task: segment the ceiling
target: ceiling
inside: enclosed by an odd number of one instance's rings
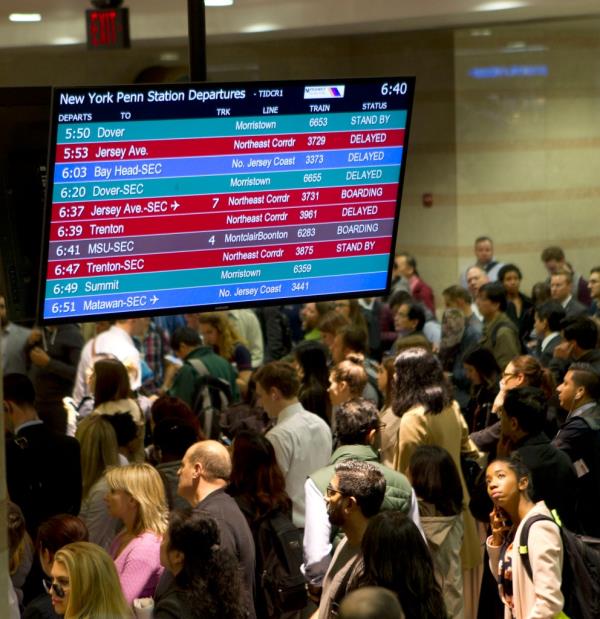
[[[479,25],[546,18],[560,18],[572,16],[600,15],[600,2],[595,0],[405,0],[236,0],[232,7],[206,8],[208,37],[224,39],[236,38],[253,33],[263,33],[262,36],[282,37],[293,32],[295,36],[307,36],[311,34],[375,32],[472,25]],[[0,8],[0,47],[8,48],[74,44],[82,44],[85,40],[84,10],[92,7],[88,0],[2,0]],[[129,7],[131,36],[133,40],[147,40],[185,38],[187,33],[187,0],[125,0],[123,6]],[[7,16],[13,12],[40,12],[43,20],[38,23],[11,23]]]

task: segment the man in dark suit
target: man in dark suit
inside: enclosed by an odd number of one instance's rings
[[[53,432],[39,418],[34,406],[35,392],[32,382],[24,374],[7,374],[3,381],[4,396],[3,405],[7,429],[6,454],[6,468],[8,491],[11,500],[20,506],[24,514],[28,531],[34,536],[38,525],[51,516],[62,513],[79,514],[82,485],[79,442],[75,439]]]
[[[577,300],[572,293],[573,276],[571,272],[565,269],[552,274],[550,285],[552,298],[560,303],[565,311],[567,319],[588,314],[588,308]]]
[[[535,315],[534,328],[538,339],[538,343],[535,350],[535,355],[543,367],[548,367],[553,357],[553,352],[556,347],[562,340],[560,332],[561,324],[565,317],[565,312],[561,305],[556,301],[551,300],[543,303],[535,309]]]

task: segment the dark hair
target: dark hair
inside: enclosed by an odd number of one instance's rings
[[[367,435],[373,430],[379,428],[379,415],[376,406],[370,401],[363,398],[356,398],[348,401],[340,405],[335,414],[335,433],[340,445],[362,445],[366,443]]]
[[[350,319],[336,311],[331,311],[326,314],[319,323],[319,330],[324,333],[335,335],[340,328],[350,324]]]
[[[117,443],[119,447],[127,447],[131,442],[137,438],[138,434],[138,428],[130,412],[119,412],[114,414],[105,415],[106,420],[111,424],[115,431],[117,439]]]
[[[565,277],[568,283],[572,284],[573,280],[573,273],[569,270],[565,268],[562,268],[557,271],[553,273],[552,272],[551,278],[559,276],[561,276]]]
[[[474,244],[476,245],[480,243],[485,241],[489,242],[493,244],[493,243],[492,239],[488,236],[480,236],[475,239],[475,243]]]
[[[400,289],[393,292],[388,299],[388,304],[389,308],[393,311],[395,307],[397,307],[405,303],[412,301],[412,297],[408,291]]]
[[[196,330],[186,326],[177,328],[172,335],[170,343],[173,350],[178,351],[181,344],[184,344],[191,347],[199,347],[202,342],[199,334]]]
[[[567,318],[561,323],[561,327],[563,338],[568,341],[575,341],[578,347],[583,350],[591,350],[596,348],[598,340],[598,328],[596,322],[591,318],[583,316]]]
[[[360,586],[371,585],[384,587],[396,593],[407,619],[447,619],[447,614],[441,589],[435,578],[433,561],[428,547],[416,525],[404,513],[397,511],[385,511],[375,516],[369,521],[361,543],[364,565]]]
[[[463,363],[474,367],[482,381],[490,385],[496,382],[501,370],[492,352],[486,348],[478,346],[467,351],[463,358]]]
[[[565,256],[564,252],[561,247],[555,246],[551,246],[546,248],[542,251],[541,258],[542,261],[545,262],[552,260],[561,261],[565,261]]]
[[[123,363],[117,359],[113,358],[104,358],[96,361],[94,365],[95,384],[94,389],[94,406],[98,406],[107,402],[119,400],[127,398],[130,393],[130,382],[127,370]]]
[[[411,408],[418,406],[424,406],[425,412],[433,414],[441,413],[452,401],[451,386],[445,377],[441,363],[436,356],[422,348],[413,347],[402,351],[395,360],[395,386],[393,412],[400,417]]]
[[[163,461],[165,455],[170,461],[182,460],[188,448],[193,444],[199,440],[196,427],[186,420],[173,417],[162,419],[155,427],[153,433],[153,444],[163,453]]]
[[[551,370],[542,366],[538,359],[530,355],[521,355],[511,360],[516,372],[523,375],[528,386],[535,387],[541,389],[547,401],[554,395],[555,389],[555,381]]]
[[[538,282],[533,285],[532,290],[531,297],[534,308],[545,302],[551,299],[551,294],[550,285],[545,281],[543,282]]]
[[[576,363],[571,364],[568,369],[572,374],[573,381],[576,385],[584,388],[589,397],[596,401],[600,400],[600,375],[595,370],[593,366],[587,363]]]
[[[3,396],[4,400],[13,402],[19,406],[27,405],[34,406],[36,394],[32,381],[26,375],[18,373],[8,373],[3,378]]]
[[[461,513],[463,501],[463,491],[460,476],[454,461],[447,450],[437,445],[420,445],[412,454],[409,465],[409,477],[416,495],[420,499],[435,506],[436,510],[444,516],[452,516]]]
[[[536,387],[525,386],[519,388],[508,390],[505,396],[503,406],[503,412],[510,417],[516,419],[522,431],[529,435],[533,435],[543,431],[546,420],[546,398],[542,390]]]
[[[498,272],[498,281],[503,283],[503,281],[506,275],[511,272],[516,272],[520,281],[523,278],[522,273],[518,266],[511,264],[506,264],[500,268]]]
[[[561,324],[566,315],[565,310],[559,302],[554,300],[550,300],[542,303],[535,308],[535,312],[540,320],[546,320],[548,323],[548,327],[551,332],[557,332],[560,330]]]
[[[302,383],[308,383],[313,378],[323,385],[327,386],[329,373],[327,359],[328,361],[328,351],[326,346],[320,342],[315,340],[305,340],[298,343],[293,352],[296,360],[302,369],[303,375]]]
[[[415,327],[415,331],[422,331],[426,321],[426,314],[421,304],[417,302],[413,301],[408,301],[401,304],[408,306],[407,318],[412,321],[413,320],[417,320],[417,323]]]
[[[596,266],[590,269],[590,274],[595,273],[600,273],[600,266]],[[0,295],[1,297],[1,293]]]
[[[533,484],[530,470],[517,452],[514,452],[510,457],[497,457],[492,462],[487,465],[486,470],[496,462],[501,462],[506,464],[516,476],[517,481],[526,477],[528,481],[528,486],[523,492],[530,501],[533,494]]]
[[[417,276],[419,275],[417,269],[417,263],[416,258],[412,255],[406,252],[401,252],[397,254],[396,253],[396,257],[404,257],[408,266],[413,269],[413,270]]]
[[[37,529],[36,548],[38,552],[44,549],[48,551],[52,557],[62,547],[70,543],[82,541],[88,541],[89,535],[85,522],[78,517],[68,514],[61,514],[52,517],[41,523]]]
[[[353,497],[364,517],[369,518],[378,513],[384,498],[386,487],[386,480],[379,467],[370,462],[355,460],[342,461],[335,466],[335,473],[338,477],[338,489],[343,496]]]
[[[340,337],[342,343],[343,349],[347,349],[353,352],[365,355],[367,353],[368,345],[368,335],[365,329],[354,324],[350,324],[342,327],[336,332],[336,337]]]
[[[348,354],[346,358],[334,367],[331,372],[336,382],[346,382],[350,391],[351,397],[355,398],[361,396],[368,382],[368,376],[364,364],[364,359],[362,355],[354,354]]]
[[[198,418],[193,414],[192,410],[188,404],[180,398],[167,395],[162,395],[152,403],[150,412],[153,423],[158,424],[161,420],[175,418],[185,421],[194,427],[199,436],[198,440],[204,440],[204,436],[199,426]]]
[[[183,567],[175,577],[175,582],[187,598],[186,607],[194,619],[219,619],[223,617],[230,619],[241,619],[246,617],[246,606],[248,601],[237,559],[220,545],[220,534],[217,522],[208,512],[190,509],[171,511],[168,533],[169,537],[168,550],[176,550],[184,554]]]
[[[267,391],[274,387],[278,389],[282,394],[284,398],[291,398],[297,396],[300,386],[300,382],[296,370],[291,364],[281,361],[272,361],[257,369],[254,378],[257,384],[260,384],[263,389]]]
[[[469,292],[465,289],[460,286],[456,285],[452,285],[443,290],[442,295],[449,298],[450,300],[454,300],[461,299],[467,303],[471,304],[471,296]]]
[[[285,478],[277,462],[272,444],[262,434],[249,430],[241,430],[236,436],[233,442],[232,455],[232,467],[228,492],[231,496],[243,498],[245,504],[249,504],[255,518],[277,509],[287,513],[291,514],[291,501],[285,489]]]
[[[507,304],[506,292],[502,284],[498,282],[490,282],[481,286],[478,293],[479,295],[483,294],[488,300],[499,305],[499,311],[506,312]]]

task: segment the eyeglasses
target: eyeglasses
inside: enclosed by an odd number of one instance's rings
[[[48,579],[42,579],[43,586],[48,594],[52,594],[52,591],[59,598],[64,598],[66,594],[65,589],[69,587],[68,583],[62,583],[54,582]]]
[[[343,492],[342,492],[338,489],[334,488],[330,483],[326,488],[326,494],[327,498],[330,498],[336,494],[341,494],[339,495],[345,496]]]

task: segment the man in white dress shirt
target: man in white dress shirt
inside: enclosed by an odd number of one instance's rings
[[[329,426],[318,416],[304,409],[297,398],[300,382],[295,369],[289,364],[276,361],[264,365],[255,374],[256,386],[257,404],[263,408],[272,419],[276,419],[276,425],[267,433],[266,438],[272,443],[278,463],[286,479],[286,490],[292,501],[293,507],[293,522],[299,528],[304,528],[305,512],[304,485],[308,475],[328,463],[332,449],[332,438]]]

